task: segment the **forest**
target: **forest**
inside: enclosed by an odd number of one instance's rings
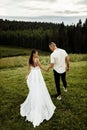
[[[48,46],[51,41],[55,42],[58,47],[64,49],[69,53],[87,53],[87,18],[83,24],[81,20],[81,18],[76,25],[64,25],[64,22],[55,24],[56,23],[33,22],[15,21],[10,21],[6,19],[7,20],[0,19],[0,45],[15,47],[33,48],[34,48],[45,51],[49,51],[49,46]]]

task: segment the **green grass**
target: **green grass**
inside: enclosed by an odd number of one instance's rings
[[[25,55],[29,53],[28,50],[29,49],[18,48],[18,49],[14,47],[8,47],[0,46],[0,58],[4,57],[8,57],[16,55],[15,56],[21,55]]]
[[[70,70],[71,71],[67,72],[68,92],[64,94],[62,82],[61,85],[62,99],[63,100],[59,101],[55,98],[56,92],[56,91],[53,74],[52,70],[48,73],[47,73],[43,71],[42,72],[44,78],[53,101],[57,108],[52,118],[48,121],[44,121],[39,127],[33,128],[32,124],[30,122],[26,122],[25,120],[26,119],[21,117],[19,112],[20,106],[20,104],[24,102],[25,99],[29,92],[26,84],[25,77],[27,68],[26,65],[28,59],[28,55],[22,56],[18,56],[11,57],[3,58],[0,59],[0,130],[35,130],[33,129],[40,130],[86,130],[87,108],[86,109],[87,99],[87,58],[87,54],[70,54]],[[43,51],[41,54],[40,52],[40,60],[43,65],[47,67],[49,63],[49,55],[44,55]],[[10,50],[12,50],[12,48],[7,48],[11,53],[8,53],[12,56],[12,53]],[[22,54],[23,49],[22,47],[22,49],[18,49]],[[6,49],[5,47],[2,48],[5,50],[5,55],[6,53]],[[3,56],[4,52],[2,55]]]
[[[0,58],[7,57],[20,56],[21,54],[21,56],[25,55],[29,55],[30,53],[30,49],[26,48],[17,47],[19,48],[14,47],[2,46],[0,44]],[[43,53],[39,50],[38,50],[41,55],[48,55],[48,52],[43,52]]]

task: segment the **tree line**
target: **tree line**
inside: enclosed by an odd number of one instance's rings
[[[45,51],[49,51],[49,47],[48,46],[49,42],[54,41],[57,45],[60,48],[67,49],[65,50],[69,53],[87,53],[87,46],[86,48],[87,40],[87,18],[83,24],[81,20],[80,19],[76,25],[67,25],[65,26],[63,22],[59,24],[50,23],[32,22],[16,21],[12,21],[0,19],[0,44],[3,45],[7,45],[19,47],[32,48],[34,48]]]

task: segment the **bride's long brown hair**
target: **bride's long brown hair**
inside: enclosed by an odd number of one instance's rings
[[[31,54],[29,60],[29,64],[33,66],[34,66],[33,55],[34,54],[37,52],[35,49],[32,49]]]

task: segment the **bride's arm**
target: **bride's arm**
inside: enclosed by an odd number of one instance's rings
[[[39,60],[40,59],[37,59],[37,63],[40,68],[45,71],[47,71],[47,69],[42,66]]]

